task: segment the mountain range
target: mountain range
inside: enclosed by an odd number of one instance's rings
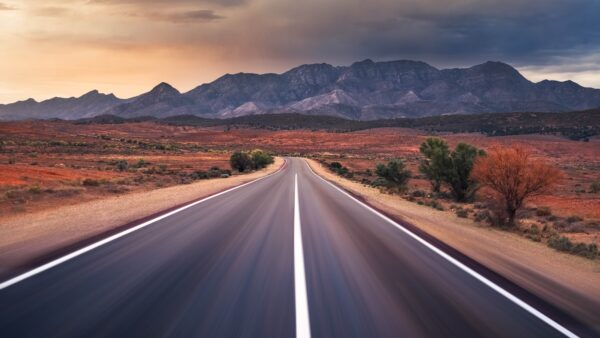
[[[225,118],[268,113],[294,113],[335,116],[356,120],[366,120],[458,114],[472,114],[498,112],[555,112],[581,110],[600,107],[600,89],[585,88],[572,81],[551,81],[531,82],[510,65],[491,61],[468,68],[438,69],[424,62],[404,60],[397,61],[375,62],[367,59],[348,66],[333,66],[325,63],[302,65],[281,74],[253,74],[247,73],[227,74],[210,83],[203,84],[183,94],[167,83],[161,83],[148,92],[132,98],[122,99],[110,94],[102,94],[95,90],[77,98],[54,98],[40,102],[30,99],[0,106],[0,119],[7,120],[60,118],[65,119],[78,119],[107,114],[128,118],[144,116],[165,117],[185,114],[211,118]]]

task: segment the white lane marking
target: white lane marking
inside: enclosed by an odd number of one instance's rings
[[[314,175],[362,206],[402,231],[454,265],[508,299],[520,307],[566,336],[575,338],[577,335],[553,320],[525,302],[467,266],[412,232],[370,206],[357,199],[353,196],[315,173],[305,160],[304,162]]]
[[[10,279],[0,283],[0,290],[4,289],[20,282],[26,279],[45,271],[74,258],[119,238],[136,231],[156,222],[194,206],[214,198],[267,178],[279,172],[285,167],[287,160],[285,160],[281,168],[270,174],[252,181],[234,187],[216,194],[207,197],[203,199],[186,205],[167,213],[111,236],[68,254]]]
[[[303,247],[299,208],[298,187],[298,175],[295,173],[295,184],[294,189],[295,193],[294,198],[294,266],[295,288],[296,331],[296,338],[309,338],[311,337],[309,316],[305,273]]]

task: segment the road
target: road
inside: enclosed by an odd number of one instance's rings
[[[314,174],[302,159],[288,159],[285,168],[267,177],[177,211],[32,272],[0,284],[0,337],[297,337],[549,337],[569,335],[570,331],[495,287],[436,250]]]

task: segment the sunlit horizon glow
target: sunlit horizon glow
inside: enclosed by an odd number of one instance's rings
[[[491,60],[499,60],[513,65],[532,81],[547,79],[563,81],[572,80],[584,86],[600,88],[600,36],[593,33],[600,30],[600,25],[594,17],[600,8],[597,2],[582,0],[534,0],[526,2],[511,0],[501,3],[489,0],[461,0],[441,1],[393,0],[333,0],[327,1],[309,0],[301,2],[274,0],[145,0],[52,0],[41,3],[33,0],[0,0],[0,74],[0,104],[33,98],[39,101],[54,97],[77,97],[94,89],[124,98],[142,94],[164,80],[183,92],[228,73],[246,72],[259,73],[272,72],[279,73],[300,64],[325,62],[335,65],[345,65],[367,58],[378,61],[409,59],[425,61],[437,68],[469,66]]]

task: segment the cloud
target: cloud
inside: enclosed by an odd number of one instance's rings
[[[130,5],[146,7],[151,6],[163,5],[167,5],[170,7],[175,7],[185,5],[213,5],[221,7],[231,7],[240,6],[245,4],[250,0],[89,0],[88,3],[91,4],[120,5]]]
[[[489,60],[499,60],[512,64],[536,81],[545,78],[564,80],[571,78],[583,85],[600,87],[600,19],[600,0],[380,0],[49,0],[40,4],[40,0],[0,0],[0,11],[13,8],[9,5],[18,3],[19,11],[2,13],[0,38],[3,42],[0,85],[26,93],[33,80],[43,75],[52,83],[69,79],[85,83],[72,92],[83,92],[100,77],[107,82],[131,83],[131,76],[139,76],[128,92],[142,91],[156,82],[167,81],[183,89],[214,79],[224,73],[247,72],[280,72],[302,63],[324,62],[342,66],[366,58],[377,60],[413,59],[425,61],[439,68],[469,66]],[[38,68],[33,69],[31,60],[43,55],[44,63],[36,62]],[[48,16],[62,18],[48,23]],[[53,91],[49,96],[61,94]]]
[[[33,15],[37,16],[54,17],[63,17],[68,15],[71,14],[71,10],[69,8],[63,7],[53,6],[50,6],[46,7],[41,7],[35,8],[30,11]]]
[[[11,10],[15,10],[15,8],[4,3],[1,3],[0,1],[0,11]]]
[[[212,10],[207,10],[201,9],[199,10],[193,10],[173,12],[140,12],[129,15],[136,17],[142,17],[147,19],[154,20],[166,21],[176,23],[182,23],[205,22],[222,19],[225,17],[217,14]]]

